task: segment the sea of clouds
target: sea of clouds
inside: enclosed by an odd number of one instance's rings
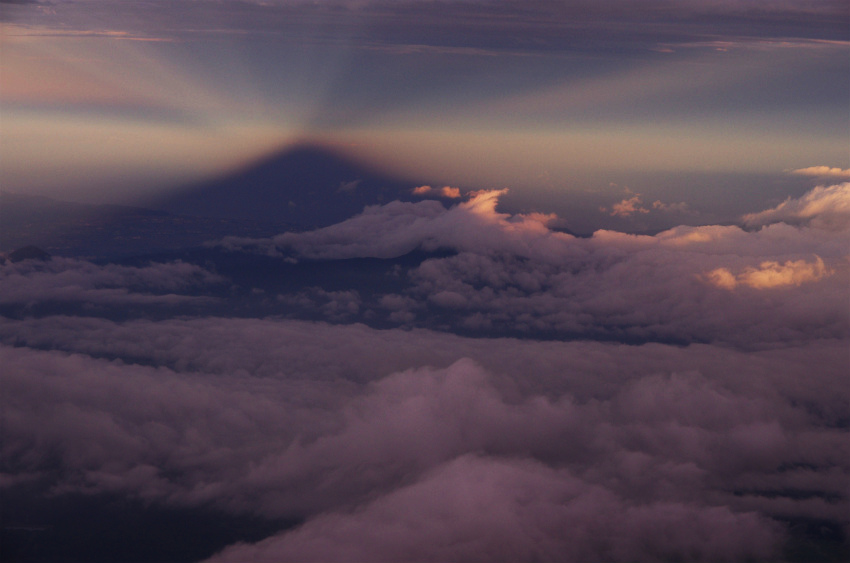
[[[227,286],[229,280],[201,265],[173,262],[130,267],[66,259],[1,265],[2,304],[14,312],[0,318],[4,440],[0,487],[30,486],[45,496],[111,494],[152,504],[301,522],[259,542],[231,544],[211,561],[774,561],[786,558],[793,522],[817,521],[839,532],[847,550],[850,470],[850,310],[850,183],[817,188],[800,198],[743,218],[740,226],[679,227],[651,236],[602,231],[583,239],[549,228],[554,216],[497,213],[498,191],[478,192],[448,209],[433,201],[378,205],[339,225],[266,239],[224,239],[215,248],[300,263],[373,257],[391,260],[419,250],[433,255],[399,274],[403,287],[386,294],[355,286],[341,292],[312,288],[272,296],[278,305],[305,298],[327,313],[321,322],[274,316],[209,315],[202,288]],[[38,313],[43,302],[76,304],[72,314]],[[136,307],[127,319],[106,315],[105,308]],[[188,303],[194,308],[168,317],[162,309]],[[391,323],[391,328],[370,327],[370,319]]]

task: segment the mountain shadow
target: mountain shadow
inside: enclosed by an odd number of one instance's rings
[[[37,247],[51,255],[69,257],[107,258],[173,250],[194,246],[229,235],[248,237],[267,237],[296,227],[282,223],[176,215],[157,210],[129,206],[89,204],[56,200],[47,197],[12,193],[0,191],[0,254],[27,247]]]
[[[300,145],[269,156],[254,164],[218,179],[189,186],[150,204],[151,207],[179,215],[252,220],[284,223],[305,229],[332,225],[360,213],[365,206],[385,203],[395,200],[412,200],[411,189],[417,185],[414,181],[383,174],[322,147],[310,145]]]

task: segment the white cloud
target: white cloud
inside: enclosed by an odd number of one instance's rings
[[[850,169],[843,169],[835,167],[821,166],[813,166],[811,167],[796,169],[791,171],[792,174],[807,176],[838,178],[850,179]]]
[[[829,186],[818,186],[800,198],[794,199],[789,198],[774,208],[760,212],[748,214],[743,217],[744,223],[750,227],[759,227],[779,222],[797,225],[806,225],[816,228],[840,231],[850,229],[850,183],[845,183]]]

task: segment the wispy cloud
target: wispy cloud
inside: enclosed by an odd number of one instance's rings
[[[790,172],[793,174],[807,176],[827,178],[841,178],[850,179],[850,169],[842,169],[837,167],[819,166],[814,166],[805,168],[795,169]]]

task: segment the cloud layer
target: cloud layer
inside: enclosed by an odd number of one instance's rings
[[[487,560],[504,550],[506,559],[566,561],[607,560],[671,560],[687,555],[693,560],[771,559],[782,547],[783,527],[770,518],[818,518],[847,523],[843,486],[849,474],[846,428],[848,397],[840,383],[846,372],[846,343],[831,341],[754,354],[709,346],[679,347],[468,339],[424,331],[377,331],[363,327],[277,321],[213,319],[121,322],[67,317],[3,323],[3,340],[19,347],[3,347],[7,480],[41,482],[55,494],[107,492],[174,506],[212,506],[231,513],[305,519],[304,526],[255,546],[232,547],[221,560]]]
[[[847,296],[850,183],[813,190],[800,199],[787,201],[774,209],[744,217],[744,222],[756,231],[730,226],[678,227],[649,237],[601,230],[589,238],[578,238],[550,228],[555,216],[535,214],[511,216],[495,211],[501,191],[481,192],[447,210],[436,202],[400,203],[367,208],[364,213],[340,224],[306,233],[287,233],[268,240],[225,239],[220,246],[226,250],[259,252],[291,261],[342,261],[357,258],[395,259],[414,251],[443,252],[404,272],[402,292],[379,295],[358,301],[358,311],[392,323],[463,331],[534,336],[603,337],[638,341],[727,342],[745,346],[822,337],[847,337],[849,328],[847,309],[834,306]]]
[[[174,261],[137,267],[59,260],[2,265],[4,305],[15,311],[0,318],[3,402],[2,487],[26,487],[41,499],[110,496],[162,507],[299,522],[257,543],[237,543],[212,556],[212,561],[775,561],[803,542],[843,557],[850,523],[846,484],[850,478],[848,359],[848,185],[824,187],[745,220],[751,230],[733,226],[678,227],[649,237],[602,231],[583,239],[553,229],[554,215],[505,215],[495,209],[502,191],[480,192],[448,209],[435,201],[390,203],[328,228],[265,239],[225,239],[215,248],[239,259],[235,271]],[[292,279],[304,268],[330,264],[338,275],[323,285],[308,281],[279,292],[257,288],[235,274],[255,259],[267,277],[270,264],[285,264]],[[210,309],[168,309],[214,286],[231,317],[215,316]],[[799,524],[815,521],[837,539],[800,535]],[[60,314],[39,308],[45,303],[84,304]],[[284,318],[309,308],[323,323]],[[384,269],[358,271],[349,265],[370,258]],[[119,320],[105,317],[98,304],[128,311]],[[270,307],[253,316],[245,301],[255,297]],[[425,258],[402,260],[414,250]]]

